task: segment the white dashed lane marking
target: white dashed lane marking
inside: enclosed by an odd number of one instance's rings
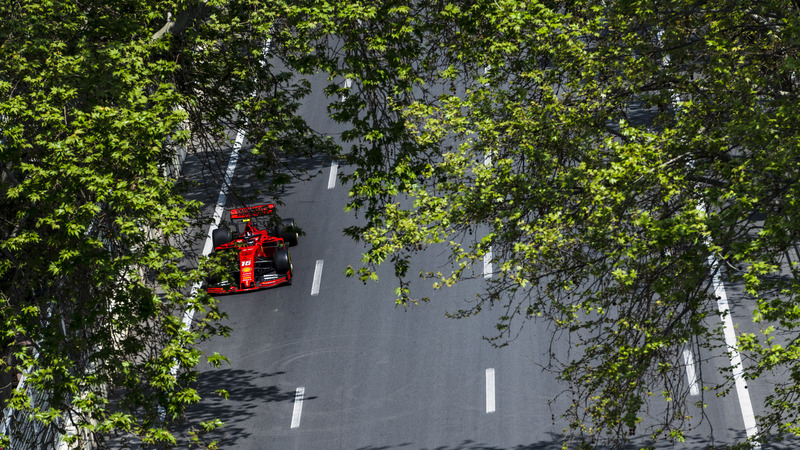
[[[353,80],[349,78],[344,80],[344,87],[349,90],[352,86],[352,84]],[[343,102],[347,97],[346,94],[343,94],[339,100]]]
[[[487,368],[486,371],[486,413],[494,413],[496,408],[495,399],[495,368]]]
[[[484,278],[491,278],[493,273],[492,258],[493,258],[492,253],[492,248],[490,247],[488,251],[484,256],[483,261],[483,270]]]
[[[319,294],[321,279],[321,275],[323,267],[323,260],[317,260],[316,262],[313,280],[311,292],[311,295],[314,296]]]
[[[336,162],[332,162],[329,177],[327,189],[331,189],[335,188],[338,169],[338,163]]]
[[[298,428],[300,425],[300,423],[302,412],[304,393],[304,387],[298,387],[296,391],[294,404],[291,424],[290,428]]]

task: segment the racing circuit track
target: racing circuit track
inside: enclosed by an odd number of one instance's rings
[[[409,449],[465,450],[470,449],[558,449],[565,421],[559,417],[566,403],[556,396],[566,388],[540,367],[545,364],[553,334],[545,325],[531,321],[508,347],[495,349],[481,337],[494,333],[494,313],[459,320],[447,319],[444,314],[466,306],[485,281],[482,276],[434,294],[424,282],[418,284],[420,295],[432,293],[433,302],[405,309],[394,306],[394,281],[388,268],[380,274],[381,282],[364,284],[343,274],[348,264],[358,267],[362,248],[341,233],[358,219],[343,209],[348,197],[347,188],[336,181],[335,172],[348,169],[326,161],[312,162],[322,173],[311,180],[288,187],[280,214],[294,218],[305,233],[291,250],[295,276],[293,285],[223,297],[222,309],[229,314],[233,335],[204,344],[201,350],[225,354],[232,363],[219,369],[205,368],[198,387],[205,399],[187,414],[193,422],[219,417],[227,426],[209,437],[221,440],[221,448],[252,449]],[[745,438],[744,414],[736,391],[720,399],[697,390],[696,399],[706,402],[705,416],[697,410],[685,444],[664,444],[664,448],[695,448],[734,443]],[[321,95],[308,97],[302,111],[313,128],[335,135],[343,130],[328,118],[323,105],[330,101]],[[740,331],[751,331],[751,312],[739,286],[726,286],[732,319]],[[692,364],[686,374],[689,382],[711,384],[719,381],[715,366]],[[766,380],[757,380],[746,387],[756,415],[771,387]],[[209,216],[213,213],[216,194],[200,192],[196,197],[206,201]],[[324,77],[310,78],[316,93],[327,83]],[[442,256],[428,251],[426,263],[434,266]],[[222,387],[230,392],[228,401],[213,392]],[[245,174],[236,172],[234,183],[245,183]],[[791,442],[764,448],[795,448]],[[683,355],[697,362],[709,355]],[[185,165],[188,175],[194,170],[191,157]],[[483,276],[491,276],[491,265],[485,266]]]

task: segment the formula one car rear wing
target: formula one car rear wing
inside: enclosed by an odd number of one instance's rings
[[[231,209],[230,214],[232,220],[238,220],[249,221],[250,218],[262,216],[270,214],[274,211],[274,204],[265,204],[263,205],[258,205],[254,206]]]

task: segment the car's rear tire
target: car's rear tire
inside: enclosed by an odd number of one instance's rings
[[[295,246],[298,244],[299,236],[296,227],[295,220],[291,218],[287,218],[282,220],[282,224],[279,230],[278,237],[279,237],[289,244],[289,246]]]
[[[229,243],[232,239],[231,234],[229,230],[225,228],[218,228],[212,231],[212,241],[214,249],[222,245]]]
[[[275,269],[278,274],[284,275],[292,271],[292,266],[290,256],[288,250],[279,250],[274,253],[273,258]]]

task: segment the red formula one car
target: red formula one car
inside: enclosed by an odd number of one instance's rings
[[[231,269],[229,280],[212,277],[207,284],[207,291],[211,294],[224,294],[248,291],[272,287],[283,284],[291,284],[293,275],[291,261],[288,247],[297,245],[298,236],[293,219],[284,219],[281,225],[270,232],[257,228],[254,218],[273,214],[274,204],[261,205],[232,209],[230,213],[231,221],[235,226],[233,233],[228,228],[218,228],[211,233],[214,251],[211,256],[218,258]],[[244,222],[244,229],[240,234],[238,226]]]

